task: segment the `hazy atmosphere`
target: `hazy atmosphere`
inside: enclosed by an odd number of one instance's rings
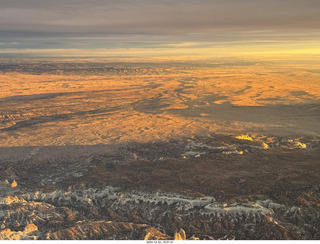
[[[2,0],[0,11],[0,49],[7,51],[18,49],[78,49],[141,48],[146,49],[150,48],[171,49],[181,48],[186,49],[212,49],[212,53],[206,53],[213,56],[219,48],[225,49],[224,45],[240,46],[244,50],[248,50],[248,45],[259,46],[265,52],[269,47],[273,50],[288,49],[315,49],[319,55],[318,43],[320,38],[319,15],[320,2],[316,0],[240,0],[177,0],[173,1],[161,0],[132,0],[95,0],[91,1],[75,0],[54,1],[44,0],[14,0]]]
[[[0,0],[0,240],[270,240],[320,240],[320,235],[320,45],[320,1],[316,0],[85,0]]]

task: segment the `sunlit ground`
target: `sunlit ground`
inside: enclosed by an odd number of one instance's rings
[[[320,114],[320,72],[317,60],[287,60],[223,58],[216,59],[176,60],[160,58],[147,63],[136,60],[109,61],[95,59],[59,60],[23,60],[2,62],[0,66],[0,188],[2,227],[0,239],[173,239],[176,233],[186,233],[186,239],[319,239],[319,169],[317,165],[319,156]],[[140,222],[149,229],[141,229]],[[203,206],[203,198],[209,200]],[[200,202],[199,207],[191,202]]]
[[[319,135],[320,70],[316,62],[288,62],[262,61],[257,59],[247,60],[220,59],[203,62],[172,64],[166,62],[150,65],[131,62],[129,67],[125,64],[106,64],[105,67],[115,67],[113,71],[108,70],[98,73],[78,70],[70,72],[62,67],[61,70],[36,74],[27,70],[0,73],[0,141],[2,146],[53,145],[115,143],[130,141],[149,141],[188,138],[199,135],[207,136],[215,133],[232,134],[236,135],[246,133],[273,135]]]

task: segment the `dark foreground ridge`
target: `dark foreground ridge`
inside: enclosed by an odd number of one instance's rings
[[[292,138],[260,137],[253,140],[249,136],[235,137],[214,135],[209,138],[196,138],[177,141],[145,143],[132,143],[117,145],[30,147],[0,148],[0,239],[163,239],[184,238],[184,230],[188,239],[320,239],[320,203],[319,157],[320,153],[319,138]]]

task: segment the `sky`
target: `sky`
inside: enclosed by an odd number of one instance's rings
[[[178,50],[182,52],[194,50],[221,49],[235,48],[246,49],[249,44],[253,52],[263,46],[267,51],[269,46],[273,50],[281,48],[293,50],[302,50],[308,49],[311,53],[318,48],[320,39],[320,0],[314,0],[89,0],[0,0],[0,51],[20,50],[75,49],[91,50],[96,49],[155,49]]]

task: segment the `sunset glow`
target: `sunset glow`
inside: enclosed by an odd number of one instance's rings
[[[0,240],[145,240],[149,243],[169,243],[174,240],[315,240],[320,238],[320,164],[320,0],[0,0]]]

